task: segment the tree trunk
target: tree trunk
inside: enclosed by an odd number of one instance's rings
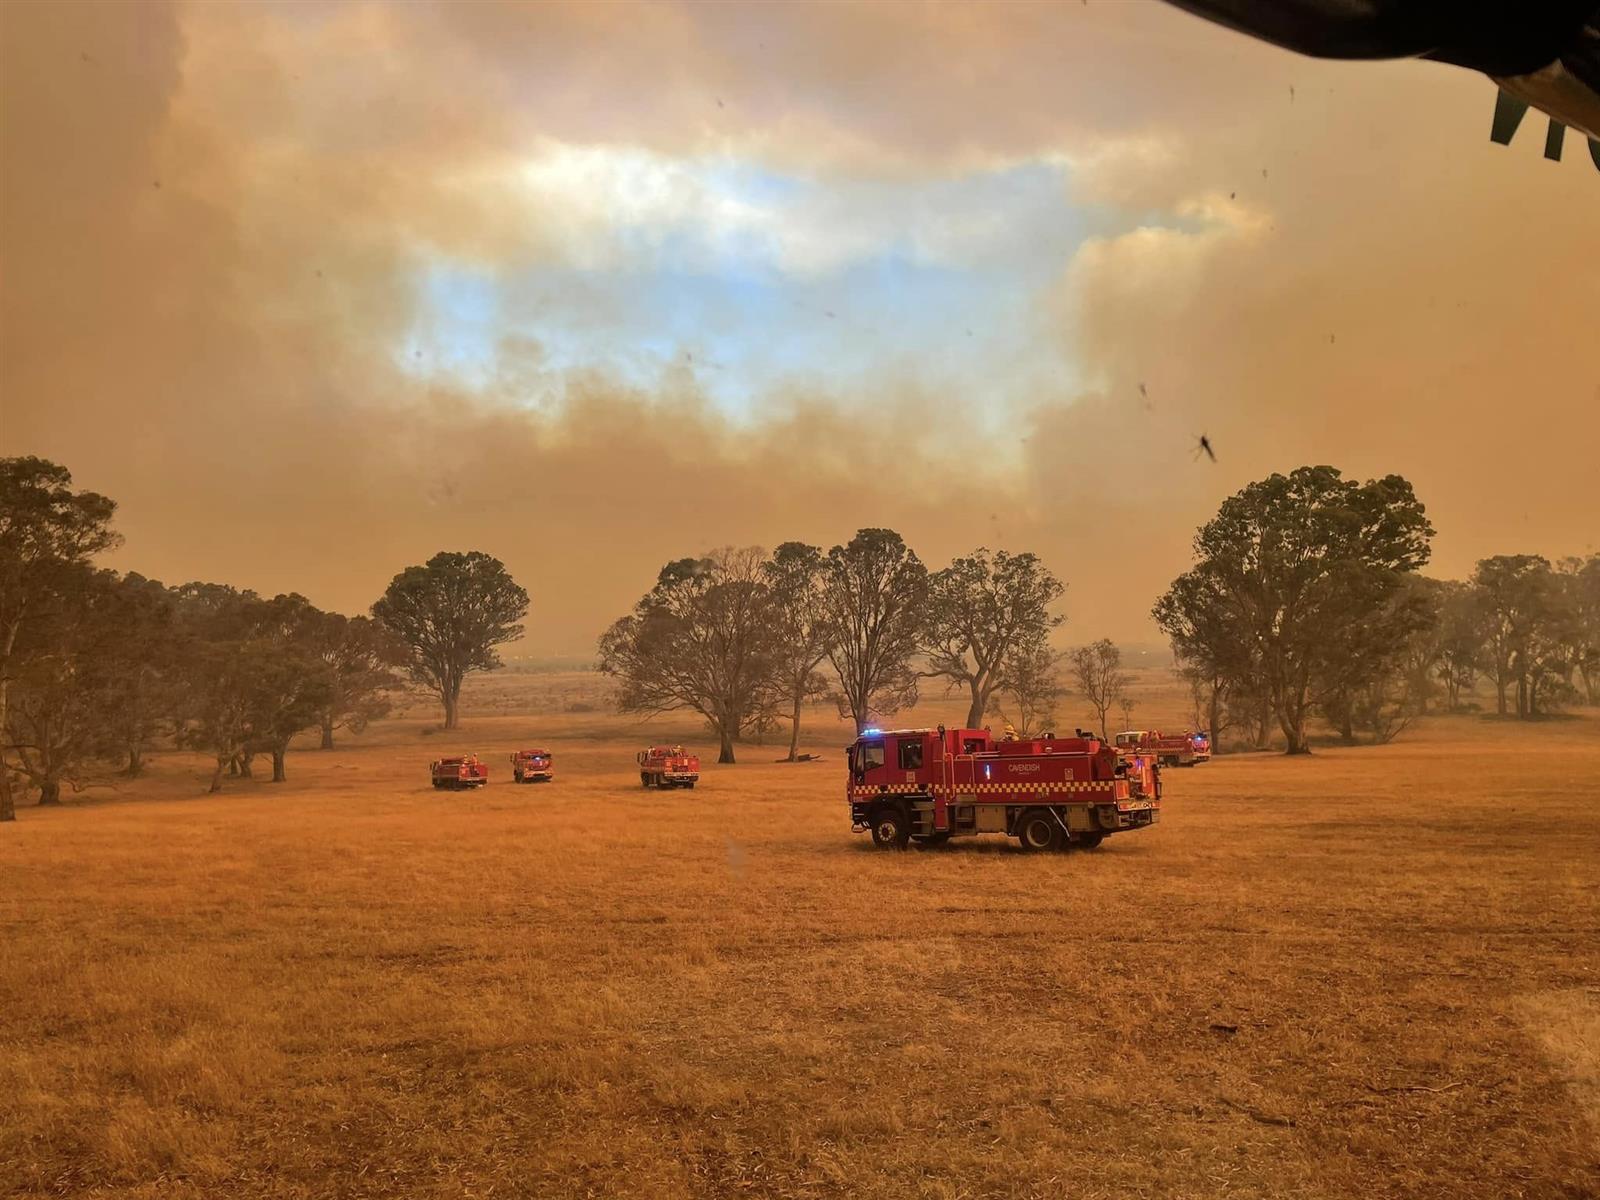
[[[973,729],[980,728],[986,706],[987,697],[982,694],[978,681],[974,679],[969,681],[971,700],[965,726]]]
[[[1220,689],[1214,686],[1211,689],[1208,711],[1209,724],[1206,732],[1211,740],[1211,749],[1214,754],[1220,752],[1220,734],[1219,727],[1220,705]]]
[[[320,750],[330,750],[334,748],[334,720],[331,711],[324,714],[321,721],[321,733]]]
[[[444,707],[444,729],[453,730],[457,728],[459,700],[459,691],[447,688],[441,693]]]
[[[791,721],[791,738],[787,762],[796,762],[798,755],[798,743],[803,694],[799,688],[793,693],[793,703]]]
[[[249,778],[253,777],[252,765],[255,755],[255,751],[248,751],[241,754],[239,760],[239,775],[244,778]]]
[[[1351,706],[1347,705],[1341,710],[1337,726],[1342,743],[1346,745],[1355,745],[1357,740],[1354,725]]]
[[[222,781],[225,768],[229,765],[229,755],[219,753],[216,757],[216,766],[208,790],[208,794],[214,794],[222,791]]]
[[[42,806],[48,805],[53,806],[60,804],[60,781],[55,779],[46,779],[41,784],[40,797],[38,803]]]
[[[135,778],[142,773],[144,762],[140,747],[136,744],[129,746],[127,764],[123,773],[129,778]]]
[[[272,751],[272,783],[280,783],[289,778],[283,771],[283,760],[289,757],[289,746],[273,746]]]
[[[718,722],[718,731],[720,744],[718,764],[733,764],[735,759],[731,733],[725,723]]]
[[[7,668],[14,646],[20,622],[20,618],[12,621],[8,627],[4,644],[4,652],[0,654],[0,737],[4,737],[4,732],[7,727],[7,716],[9,673]],[[15,801],[12,789],[12,777],[3,757],[0,753],[0,822],[15,821]]]

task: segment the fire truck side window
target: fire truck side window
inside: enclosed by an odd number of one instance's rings
[[[885,762],[884,743],[880,742],[869,742],[861,744],[860,751],[860,758],[861,770],[864,772],[883,767]]]
[[[904,770],[916,770],[921,768],[923,764],[923,745],[921,740],[903,740],[898,743],[898,753],[899,769]]]

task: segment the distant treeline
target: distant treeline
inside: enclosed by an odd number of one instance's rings
[[[18,785],[47,802],[114,769],[136,775],[148,748],[163,741],[213,756],[212,790],[268,755],[279,781],[294,737],[320,729],[322,746],[388,712],[394,692],[412,682],[434,693],[453,729],[465,676],[501,665],[494,648],[521,637],[529,600],[498,560],[481,553],[442,553],[397,575],[366,617],[323,612],[297,593],[267,598],[216,583],[163,584],[94,567],[93,557],[117,544],[111,499],[73,489],[65,468],[38,458],[0,458],[0,820],[10,818]],[[1195,562],[1154,605],[1212,740],[1266,746],[1280,733],[1290,754],[1308,749],[1307,721],[1319,717],[1352,742],[1361,732],[1385,742],[1431,704],[1462,709],[1480,675],[1493,682],[1500,713],[1531,718],[1595,695],[1600,685],[1600,555],[1557,562],[1525,554],[1484,559],[1466,583],[1422,578],[1433,530],[1409,483],[1397,475],[1357,484],[1330,467],[1307,467],[1248,485],[1196,533]],[[829,698],[862,729],[915,704],[923,679],[966,693],[969,726],[996,715],[1026,733],[1053,729],[1065,673],[1096,712],[1103,735],[1111,708],[1130,710],[1118,649],[1104,638],[1064,655],[1049,645],[1064,584],[1033,554],[977,549],[931,572],[896,531],[869,527],[831,550],[791,541],[772,551],[732,548],[669,562],[646,594],[599,638],[599,669],[616,679],[621,712],[695,711],[719,738],[721,762],[733,762],[735,741],[787,724],[794,757],[805,704]]]
[[[220,790],[225,774],[250,776],[257,756],[271,756],[273,780],[285,779],[287,750],[297,734],[318,729],[325,749],[341,728],[355,731],[389,711],[391,695],[409,681],[428,687],[442,702],[446,727],[454,727],[462,681],[469,672],[499,666],[493,647],[521,636],[527,598],[498,561],[482,553],[441,554],[396,576],[368,616],[349,617],[320,610],[298,593],[266,598],[222,584],[194,582],[171,588],[136,573],[122,575],[92,566],[92,558],[121,541],[111,527],[115,503],[95,493],[73,491],[68,470],[44,459],[0,458],[0,820],[12,819],[17,785],[37,790],[41,804],[58,803],[63,785],[79,787],[114,768],[136,776],[148,749],[162,740],[214,756],[211,790]]]

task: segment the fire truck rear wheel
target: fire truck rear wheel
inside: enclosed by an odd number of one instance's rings
[[[1062,831],[1054,816],[1046,809],[1033,809],[1024,813],[1017,826],[1018,835],[1023,848],[1032,851],[1047,851],[1059,848],[1062,840]]]
[[[894,808],[880,808],[871,817],[871,832],[874,845],[881,849],[904,849],[909,842],[909,826],[904,814]]]

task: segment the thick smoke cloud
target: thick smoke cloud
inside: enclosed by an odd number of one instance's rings
[[[1149,601],[1187,561],[1188,536],[1222,497],[1260,474],[1313,461],[1412,477],[1439,527],[1437,569],[1462,573],[1477,555],[1512,549],[1562,554],[1593,548],[1600,487],[1586,463],[1597,426],[1600,182],[1575,140],[1564,164],[1540,161],[1534,121],[1509,150],[1487,143],[1491,85],[1434,65],[1328,65],[1298,60],[1155,6],[390,6],[12,5],[1,11],[0,452],[49,454],[122,502],[123,564],[169,579],[215,578],[356,611],[402,566],[445,546],[498,553],[533,594],[532,651],[581,653],[670,556],[716,545],[842,539],[860,524],[895,525],[933,562],[980,543],[1039,549],[1069,582],[1070,636],[1150,637]],[[1105,223],[1036,302],[1041,360],[1074,364],[1020,409],[945,391],[891,362],[843,393],[812,380],[753,398],[749,420],[723,417],[689,364],[642,384],[610,361],[556,368],[538,340],[508,329],[488,379],[407,370],[403,351],[427,308],[418,282],[440,258],[498,271],[566,261],[574,214],[529,205],[523,170],[550,143],[730,157],[818,177],[930,179],[1031,159],[1067,164],[1067,203]],[[1201,431],[1219,448],[1216,467],[1190,457]]]

